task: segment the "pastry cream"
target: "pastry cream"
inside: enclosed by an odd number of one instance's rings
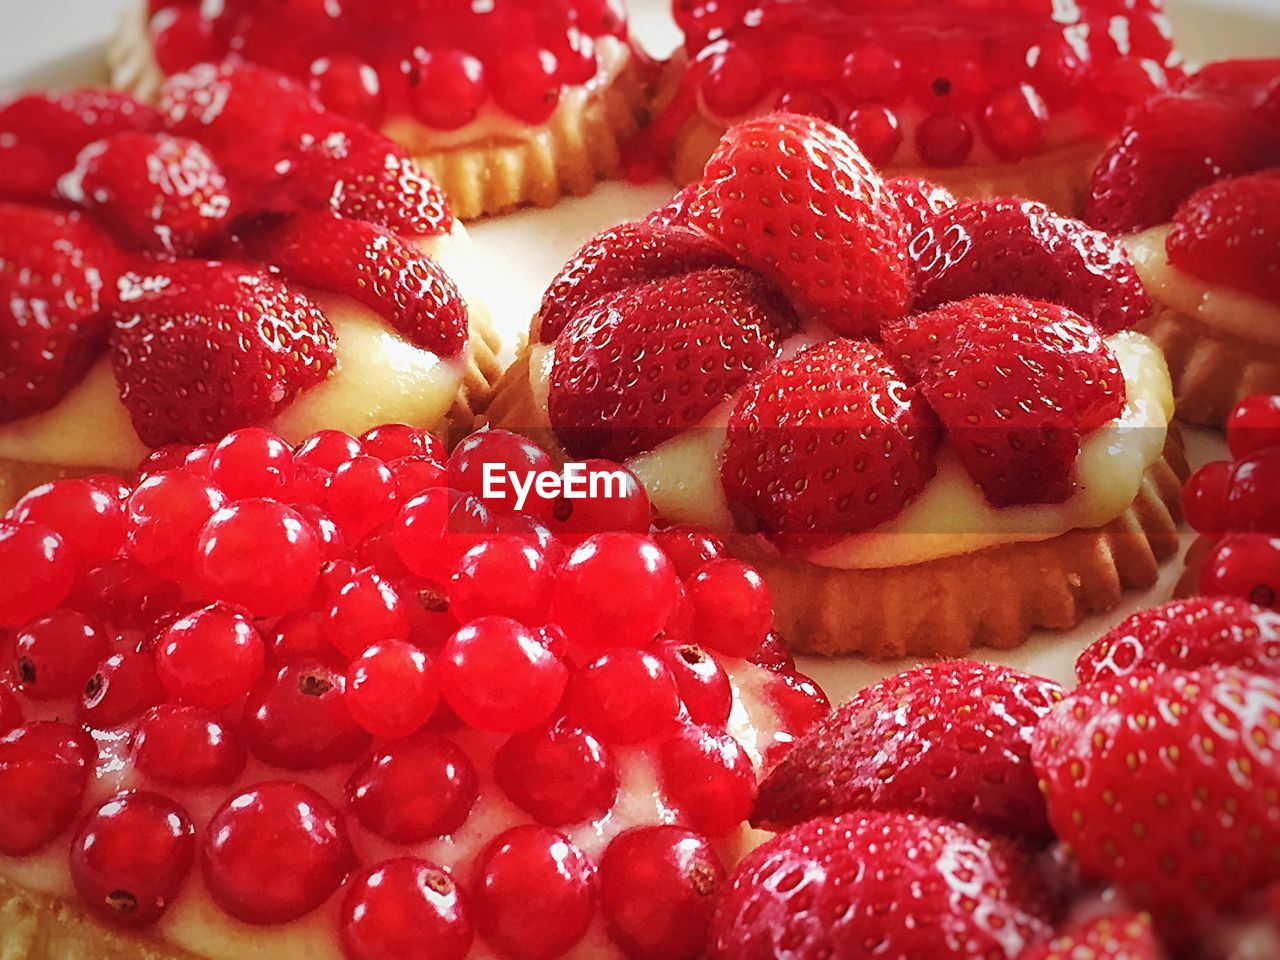
[[[1200,279],[1170,264],[1165,243],[1171,226],[1165,225],[1133,235],[1121,241],[1150,296],[1161,303],[1221,333],[1280,348],[1280,305],[1242,290]]]
[[[994,509],[945,446],[938,458],[938,473],[920,496],[897,517],[874,530],[849,537],[808,557],[814,563],[840,569],[876,569],[902,566],[968,553],[999,544],[1049,539],[1070,530],[1100,527],[1124,513],[1136,496],[1146,470],[1161,457],[1174,407],[1169,373],[1160,350],[1144,335],[1125,331],[1107,339],[1124,372],[1128,397],[1121,417],[1084,438],[1076,465],[1076,492],[1064,503]],[[732,400],[715,409],[700,425],[627,462],[641,480],[659,513],[670,520],[701,524],[723,532],[733,531],[733,519],[719,481],[719,459]],[[539,410],[544,410],[552,349],[549,345],[533,345],[530,366],[531,387]]]

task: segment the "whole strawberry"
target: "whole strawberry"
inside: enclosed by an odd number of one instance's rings
[[[841,130],[818,119],[783,113],[751,119],[730,129],[707,164],[701,191],[689,202],[688,220],[734,253],[742,263],[757,270],[776,283],[805,315],[843,335],[873,336],[881,323],[905,313],[908,297],[908,272],[901,211],[855,143]]]
[[[898,205],[903,216],[904,226],[903,234],[908,244],[930,224],[935,217],[956,206],[957,200],[948,189],[923,178],[911,177],[898,177],[885,181],[885,189]]]
[[[1153,931],[1150,918],[1143,914],[1125,914],[1116,916],[1105,916],[1073,927],[1047,943],[1032,947],[1019,956],[1017,960],[1164,960],[1165,954]]]
[[[892,960],[1013,960],[1026,946],[1047,939],[1051,932],[1041,885],[1030,860],[1017,844],[963,824],[893,812],[871,812],[814,820],[767,841],[740,862],[716,912],[710,954],[716,960],[829,960],[833,958]]]
[[[756,825],[789,825],[808,819],[864,809],[899,809],[967,822],[1039,841],[1051,837],[1044,805],[1030,761],[1030,746],[1034,727],[1064,695],[1059,684],[1009,668],[970,661],[956,661],[918,667],[864,689],[809,730],[762,783],[753,816]]]
[[[1069,695],[1036,729],[1031,758],[1042,782],[1051,823],[1060,837],[1074,849],[1085,872],[1118,885],[1136,907],[1151,911],[1159,929],[1172,938],[1182,938],[1203,927],[1218,909],[1237,903],[1246,893],[1280,878],[1280,819],[1275,815],[1280,788],[1280,680],[1230,668],[1135,674],[1086,686]]]

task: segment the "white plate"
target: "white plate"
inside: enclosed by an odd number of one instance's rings
[[[471,231],[495,281],[488,297],[502,328],[509,357],[550,278],[583,242],[604,227],[642,215],[666,201],[674,190],[668,183],[641,187],[613,183],[600,186],[590,197],[567,200],[548,210],[529,210],[475,224]],[[39,5],[20,0],[0,0],[0,63],[8,66],[0,75],[0,90],[39,84],[69,85],[100,80],[103,70],[99,46],[77,55],[67,41],[106,35],[125,0],[59,0]],[[1275,0],[1170,0],[1169,6],[1187,58],[1197,60],[1233,55],[1280,55],[1280,13]],[[1166,601],[1182,568],[1181,556],[1166,563],[1160,582],[1149,591],[1128,595],[1118,609],[1089,619],[1070,632],[1038,631],[1025,646],[1009,652],[983,651],[975,655],[1070,683],[1074,659],[1082,648],[1129,612]],[[822,660],[805,658],[801,667],[818,679],[837,703],[868,682],[909,667],[912,662],[872,662],[857,658]],[[636,31],[653,50],[670,49],[676,36],[660,0],[640,0],[631,4]],[[1225,449],[1219,435],[1203,431],[1188,431],[1189,454],[1194,465],[1221,457]],[[39,61],[31,59],[32,42],[45,53]],[[59,29],[74,22],[74,30]],[[1183,546],[1193,538],[1188,531]]]

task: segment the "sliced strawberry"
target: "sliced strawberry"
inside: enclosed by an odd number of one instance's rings
[[[1058,502],[1070,496],[1080,437],[1119,416],[1125,402],[1125,382],[1117,360],[1092,324],[1065,308],[1017,297],[980,296],[942,307],[885,327],[886,347],[920,379],[920,390],[943,424],[958,458],[994,506]]]
[[[904,226],[903,234],[909,244],[919,234],[938,216],[957,205],[956,199],[948,189],[923,178],[911,177],[897,177],[885,181],[885,190],[897,204],[903,216]]]
[[[820,120],[793,114],[775,114],[742,122],[727,133],[707,165],[702,191],[689,201],[688,220],[735,253],[739,260],[773,280],[804,314],[844,335],[873,335],[881,323],[904,314],[908,298],[908,268],[901,213],[874,170],[846,133]]]
[[[1252,110],[1259,110],[1280,82],[1280,59],[1234,59],[1209,63],[1186,75],[1174,87],[1175,92],[1185,95],[1220,98],[1236,102]]]
[[[160,127],[160,118],[154,110],[126,94],[99,90],[75,90],[63,92],[47,92],[24,95],[0,107],[0,197],[40,203],[56,197],[58,178],[73,168],[79,151],[89,143],[116,133],[131,131],[154,131]]]
[[[916,311],[983,293],[1013,294],[1061,304],[1092,320],[1104,334],[1133,326],[1149,314],[1152,306],[1139,278],[1122,247],[1110,237],[1078,221],[1055,214],[1039,203],[1009,199],[968,201],[936,216],[930,226],[914,238],[911,248]]]
[[[641,222],[629,222],[607,229],[587,242],[562,269],[544,294],[540,311],[540,337],[543,343],[552,343],[581,309],[602,296],[644,282],[682,273],[738,265],[730,254],[701,234],[685,228]]]
[[[328,212],[298,214],[248,232],[244,242],[261,261],[277,266],[288,277],[315,288],[351,297],[376,312],[410,341],[443,357],[453,357],[466,346],[468,327],[467,309],[453,281],[435,261],[401,238],[372,224],[347,219]]]
[[[688,226],[689,207],[694,198],[702,191],[702,183],[692,183],[681,189],[668,203],[650,213],[644,222],[658,226]]]
[[[110,325],[108,316],[120,267],[120,254],[108,236],[76,212],[70,214],[0,203],[0,422],[6,422],[48,409],[57,403],[80,379],[105,346]]]
[[[134,275],[122,293],[123,302],[111,340],[111,360],[124,403],[140,438],[151,447],[172,443],[201,443],[215,439],[233,429],[267,422],[305,390],[323,381],[335,366],[335,336],[331,323],[315,305],[257,268],[187,260],[165,266],[144,277]]]
[[[939,441],[938,425],[918,391],[910,386],[878,346],[850,340],[836,340],[805,351],[793,359],[776,364],[757,376],[740,395],[728,424],[727,442],[721,465],[722,483],[729,502],[763,531],[794,547],[813,547],[876,526],[897,515],[919,493],[935,471],[934,453]]]
[[[693,426],[778,355],[780,340],[798,324],[790,304],[759,276],[739,269],[715,269],[671,276],[628,288],[597,300],[579,312],[558,337],[549,393],[549,418],[563,447],[575,456],[623,459],[650,448]]]
[[[1111,629],[1081,653],[1076,663],[1076,674],[1081,685],[1141,672],[1174,669],[1196,669],[1209,666],[1231,666],[1280,678],[1280,614],[1257,607],[1239,598],[1199,597],[1176,601],[1153,609],[1139,611]]]
[[[1091,225],[1111,233],[1126,233],[1168,222],[1182,201],[1197,189],[1220,178],[1253,171],[1278,160],[1276,132],[1244,105],[1220,98],[1170,95],[1155,98],[1133,116],[1127,129],[1103,157],[1093,175],[1084,217]]]
[[[226,229],[233,205],[222,170],[199,142],[162,134],[127,132],[90,144],[81,151],[75,169],[60,180],[60,192],[67,199],[96,214],[128,247],[180,256],[190,256],[210,246]]]
[[[1170,261],[1184,271],[1206,280],[1238,288],[1280,303],[1280,170],[1218,181],[1194,193],[1177,211],[1166,244]]]
[[[1219,908],[1237,903],[1248,892],[1280,878],[1280,820],[1275,813],[1280,787],[1280,687],[1275,679],[1228,668],[1193,671],[1141,672],[1084,687],[1069,695],[1036,729],[1031,757],[1044,786],[1051,824],[1060,837],[1073,848],[1087,874],[1118,884],[1136,907],[1151,911],[1162,933],[1177,938],[1202,925]]]
[[[718,960],[824,960],[872,958],[947,960],[1005,960],[1052,935],[1043,888],[1030,859],[1017,843],[963,824],[893,812],[867,812],[811,821],[765,842],[739,864],[724,891],[714,919],[710,954]]]
[[[752,823],[771,828],[862,809],[896,809],[972,823],[1015,836],[1041,840],[1051,837],[1043,800],[1030,761],[1030,742],[1035,725],[1064,696],[1057,683],[1008,668],[971,661],[956,661],[918,667],[860,691],[839,709],[810,728],[760,786]]]
[[[1032,947],[1018,956],[1016,960],[1164,960],[1166,954],[1156,938],[1149,916],[1143,914],[1130,913],[1116,916],[1106,916],[1074,926],[1048,942]]]
[[[403,236],[422,236],[448,233],[455,223],[441,189],[398,145],[376,133],[358,127],[344,131],[339,129],[321,137],[305,135],[285,155],[280,168],[284,173],[284,184],[274,185],[265,201],[276,209],[283,202],[294,209],[329,209],[343,216],[373,224]]]

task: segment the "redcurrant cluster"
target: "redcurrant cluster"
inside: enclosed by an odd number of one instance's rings
[[[750,815],[759,773],[829,706],[772,633],[768,585],[711,533],[679,525],[655,529],[644,488],[618,464],[596,464],[628,479],[610,499],[532,497],[519,513],[509,497],[483,499],[485,465],[518,475],[555,469],[544,450],[497,429],[474,434],[451,453],[425,431],[392,424],[356,437],[325,430],[295,448],[265,429],[242,429],[211,445],[157,450],[131,482],[105,476],[57,481],[28,493],[0,523],[0,650],[10,668],[0,679],[0,854],[33,856],[68,834],[73,885],[91,911],[123,927],[146,927],[167,912],[194,873],[223,912],[250,924],[285,924],[340,896],[338,938],[353,960],[466,956],[477,936],[504,958],[554,957],[576,945],[596,922],[628,957],[699,957],[723,871],[721,845]],[[220,805],[189,801],[213,789]]]
[[[1189,522],[1202,536],[1188,555],[1189,575],[1196,574],[1193,588],[1206,595],[1227,595],[1243,597],[1260,606],[1280,609],[1280,396],[1256,395],[1241,402],[1229,416],[1226,427],[1228,445],[1234,460],[1209,463],[1192,476],[1183,491],[1183,506]]]

